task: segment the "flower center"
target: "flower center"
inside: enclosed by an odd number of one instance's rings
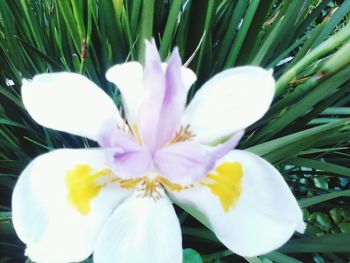
[[[176,192],[178,192],[192,187],[195,185],[184,186],[177,184],[172,183],[164,177],[158,176],[151,179],[147,177],[145,177],[141,179],[141,183],[139,185],[136,189],[139,193],[139,197],[150,197],[154,199],[155,201],[160,199],[163,197],[162,194],[163,190],[170,190]]]
[[[116,178],[125,178],[119,183],[133,184],[137,184],[142,181],[144,196],[151,196],[156,199],[159,198],[158,189],[160,185],[166,186],[170,189],[179,189],[183,187],[165,179],[158,179],[163,177],[170,178],[176,178],[166,174],[166,167],[175,167],[177,162],[181,165],[185,165],[189,166],[191,162],[194,162],[192,156],[183,156],[181,151],[187,151],[180,147],[180,152],[166,152],[167,148],[163,151],[163,147],[171,147],[176,144],[186,141],[192,140],[195,135],[192,133],[190,125],[181,126],[173,135],[164,146],[160,146],[162,149],[148,149],[147,143],[143,140],[137,125],[125,122],[123,126],[115,126],[109,122],[101,130],[101,136],[99,142],[100,146],[105,150],[106,156],[106,162]],[[161,154],[172,162],[170,166],[168,165],[166,160],[161,160]]]

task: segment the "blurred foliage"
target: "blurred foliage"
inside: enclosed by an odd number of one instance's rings
[[[203,82],[216,73],[234,66],[249,64],[260,65],[266,68],[273,68],[277,83],[276,97],[270,110],[262,119],[249,128],[239,148],[247,149],[269,160],[281,171],[303,208],[308,227],[304,235],[297,235],[279,250],[258,258],[243,259],[224,248],[214,235],[178,208],[184,236],[184,246],[193,250],[184,250],[186,262],[273,262],[348,262],[350,252],[349,153],[350,125],[350,28],[349,19],[350,1],[312,0],[172,0],[85,0],[0,0],[0,219],[0,262],[24,262],[23,245],[17,238],[11,223],[11,193],[20,172],[31,159],[49,150],[64,147],[88,147],[94,144],[84,139],[42,128],[33,122],[24,109],[20,97],[21,78],[32,78],[35,74],[54,71],[74,71],[85,75],[105,89],[120,106],[119,94],[105,78],[104,74],[111,65],[129,60],[143,60],[144,38],[154,37],[160,50],[162,58],[166,59],[174,46],[178,46],[183,60],[197,73],[198,81],[190,90],[189,101]]]

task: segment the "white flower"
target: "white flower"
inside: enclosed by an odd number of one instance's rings
[[[83,76],[73,73],[55,73],[38,75],[31,81],[23,81],[22,92],[24,105],[35,121],[46,127],[90,138],[98,142],[101,148],[87,149],[66,149],[56,150],[35,158],[21,174],[13,193],[13,222],[19,237],[27,245],[26,254],[33,260],[39,262],[74,262],[84,260],[93,253],[95,262],[182,262],[181,229],[171,202],[176,203],[211,229],[222,243],[235,253],[244,256],[254,256],[266,253],[279,247],[291,237],[295,230],[303,233],[304,225],[300,208],[282,177],[274,167],[259,157],[251,153],[233,149],[243,134],[241,130],[262,117],[272,101],[275,84],[270,72],[258,67],[248,66],[230,69],[216,75],[203,86],[185,110],[187,91],[196,78],[192,71],[181,66],[181,61],[176,48],[167,64],[161,64],[155,45],[147,43],[145,68],[135,61],[114,66],[107,73],[107,79],[115,83],[121,92],[127,117],[127,123],[122,119],[113,101],[98,87]],[[229,137],[225,143],[215,146],[209,145]]]

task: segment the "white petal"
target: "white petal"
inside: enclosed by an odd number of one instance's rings
[[[250,153],[236,150],[231,152],[218,162],[218,166],[224,163],[240,163],[243,171],[243,177],[241,177],[241,191],[239,191],[239,179],[232,188],[227,188],[227,181],[224,180],[221,186],[216,188],[216,191],[221,188],[222,197],[232,194],[238,193],[236,201],[231,203],[231,207],[225,211],[223,204],[219,197],[220,195],[214,193],[212,189],[205,185],[198,185],[192,188],[172,194],[174,201],[210,228],[211,228],[224,245],[234,252],[242,256],[255,256],[264,254],[276,249],[285,243],[293,234],[295,230],[300,231],[304,226],[301,210],[284,180],[277,170],[267,162],[260,158]],[[226,180],[236,180],[237,176],[232,173]]]
[[[125,112],[127,117],[130,124],[134,124],[137,116],[138,110],[143,100],[144,95],[143,78],[143,68],[141,64],[137,62],[128,62],[123,64],[118,64],[110,68],[106,73],[106,79],[113,83],[117,86],[121,93],[123,101]]]
[[[112,213],[116,207],[129,193],[115,184],[102,187],[97,195],[89,199],[90,209],[89,213],[83,214],[74,206],[69,198],[66,179],[67,172],[72,170],[78,165],[87,165],[95,171],[100,171],[106,169],[104,162],[104,154],[101,149],[79,150],[64,149],[66,150],[57,150],[40,156],[33,160],[22,173],[15,187],[12,199],[13,221],[15,229],[20,239],[27,245],[26,253],[34,262],[75,262],[83,260],[89,256],[93,251],[98,232],[105,221]]]
[[[46,127],[90,138],[90,139],[97,140],[100,127],[107,120],[113,121],[121,126],[123,122],[115,105],[110,97],[101,89],[92,82],[83,76],[75,73],[61,72],[63,73],[53,73],[36,75],[31,81],[23,80],[22,91],[22,95],[24,106],[35,121]]]
[[[196,80],[197,78],[195,74],[191,69],[186,67],[182,67],[182,78],[184,83],[188,90],[189,90],[192,85]]]
[[[182,122],[184,126],[190,123],[192,132],[197,136],[195,139],[203,143],[211,143],[221,138],[229,135],[250,125],[262,117],[268,109],[272,101],[275,87],[275,82],[270,72],[259,67],[253,66],[244,66],[226,70],[216,75],[202,86],[188,106],[184,114]]]
[[[128,63],[118,64],[112,67],[107,71],[106,76],[107,80],[108,80],[116,85],[120,91],[122,95],[124,106],[128,120],[131,124],[135,123],[139,108],[144,98],[143,73],[143,68],[141,64],[137,62],[126,62]],[[196,76],[192,70],[186,67],[182,67],[182,78],[184,82],[185,86],[188,90],[195,81],[196,80]],[[165,70],[167,63],[162,63],[163,69]]]
[[[148,197],[137,197],[137,193],[128,199],[117,209],[104,226],[98,239],[94,255],[94,262],[99,263],[120,262],[127,263],[138,262],[149,263],[182,263],[182,240],[180,226],[173,207],[168,198],[164,194],[162,190],[163,199],[158,200]]]

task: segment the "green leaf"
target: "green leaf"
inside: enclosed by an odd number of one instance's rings
[[[317,188],[320,188],[324,190],[328,190],[329,186],[328,188],[328,183],[325,177],[315,177],[314,179],[314,183]]]
[[[285,245],[280,248],[279,251],[289,253],[332,253],[339,252],[350,253],[350,233],[346,233],[344,234],[336,234],[317,237],[309,237],[301,238],[294,240],[292,240]]]
[[[274,262],[279,263],[302,263],[302,261],[300,261],[292,257],[286,255],[282,253],[275,251],[264,256],[270,259]]]
[[[350,231],[350,223],[340,223],[338,226],[342,233],[349,233]]]
[[[144,59],[144,39],[146,39],[150,40],[152,36],[153,30],[153,25],[154,9],[155,1],[153,0],[143,0],[142,3],[142,13],[141,34],[141,38],[139,41],[139,58],[143,63]]]
[[[186,263],[201,263],[203,262],[201,257],[199,253],[195,250],[190,248],[187,248],[183,250],[183,262]]]
[[[327,194],[325,194],[318,196],[311,197],[299,200],[298,202],[300,206],[302,208],[311,206],[337,198],[342,197],[350,197],[350,190],[346,190],[344,191],[334,192]]]
[[[319,212],[317,212],[316,215],[316,221],[322,229],[327,230],[329,230],[331,226],[331,222],[327,214]]]
[[[325,27],[320,35],[315,42],[313,46],[314,47],[315,47],[321,43],[334,29],[344,17],[345,16],[350,12],[350,2],[348,1],[344,1],[341,6],[337,9],[335,13],[331,15],[331,18],[329,24]]]
[[[338,224],[341,220],[342,219],[341,214],[341,208],[334,208],[329,211],[331,212],[329,212],[331,217],[335,224]]]
[[[236,59],[237,61],[238,56],[248,32],[260,2],[260,0],[251,0],[250,3],[246,13],[243,19],[243,21],[241,27],[233,44],[231,52],[229,54],[225,64],[224,68],[228,68],[231,67],[236,64]]]
[[[295,103],[289,106],[288,109],[278,116],[274,121],[264,128],[257,134],[255,140],[263,138],[266,140],[271,138],[277,133],[284,129],[300,117],[301,117],[311,109],[318,103],[324,99],[325,99],[335,92],[337,88],[341,86],[348,81],[350,74],[350,65],[344,69],[338,72],[333,76],[325,80],[318,85],[317,88],[313,89],[311,88],[315,87],[319,80],[315,76],[315,80],[310,79],[307,83],[306,82],[301,90],[300,86],[301,91],[296,90],[293,92],[304,96]],[[307,91],[311,89],[308,93]]]
[[[32,53],[32,57],[35,54],[39,57],[41,58],[52,66],[56,69],[59,70],[63,70],[63,66],[58,63],[53,59],[42,52],[33,46],[29,43],[22,39],[18,37],[16,37],[23,46],[24,47],[28,49],[29,53]]]
[[[159,52],[161,56],[164,60],[168,55],[171,50],[171,44],[173,39],[176,26],[176,20],[177,22],[179,12],[182,5],[183,0],[178,0],[176,1],[172,1],[170,9],[168,18],[166,24],[163,36],[161,43]]]
[[[290,160],[288,160],[288,164],[313,168],[314,169],[316,169],[334,174],[342,175],[343,176],[350,177],[350,168],[334,164],[329,163],[324,161],[308,159],[304,158],[294,158]],[[321,179],[316,179],[319,180],[323,180]],[[322,184],[324,183],[319,182]]]
[[[308,66],[315,61],[325,55],[337,48],[341,45],[346,42],[350,39],[350,24],[348,24],[338,32],[330,38],[318,46],[313,50],[301,59],[295,66],[290,69],[279,78],[276,84],[276,96],[280,96],[289,83],[291,81]]]
[[[294,155],[309,147],[316,144],[318,140],[322,139],[324,136],[335,133],[336,131],[340,129],[348,123],[348,120],[344,119],[336,122],[319,126],[289,135],[263,143],[257,145],[249,148],[245,150],[247,150],[265,158],[272,162],[281,161],[285,159],[290,159]]]

